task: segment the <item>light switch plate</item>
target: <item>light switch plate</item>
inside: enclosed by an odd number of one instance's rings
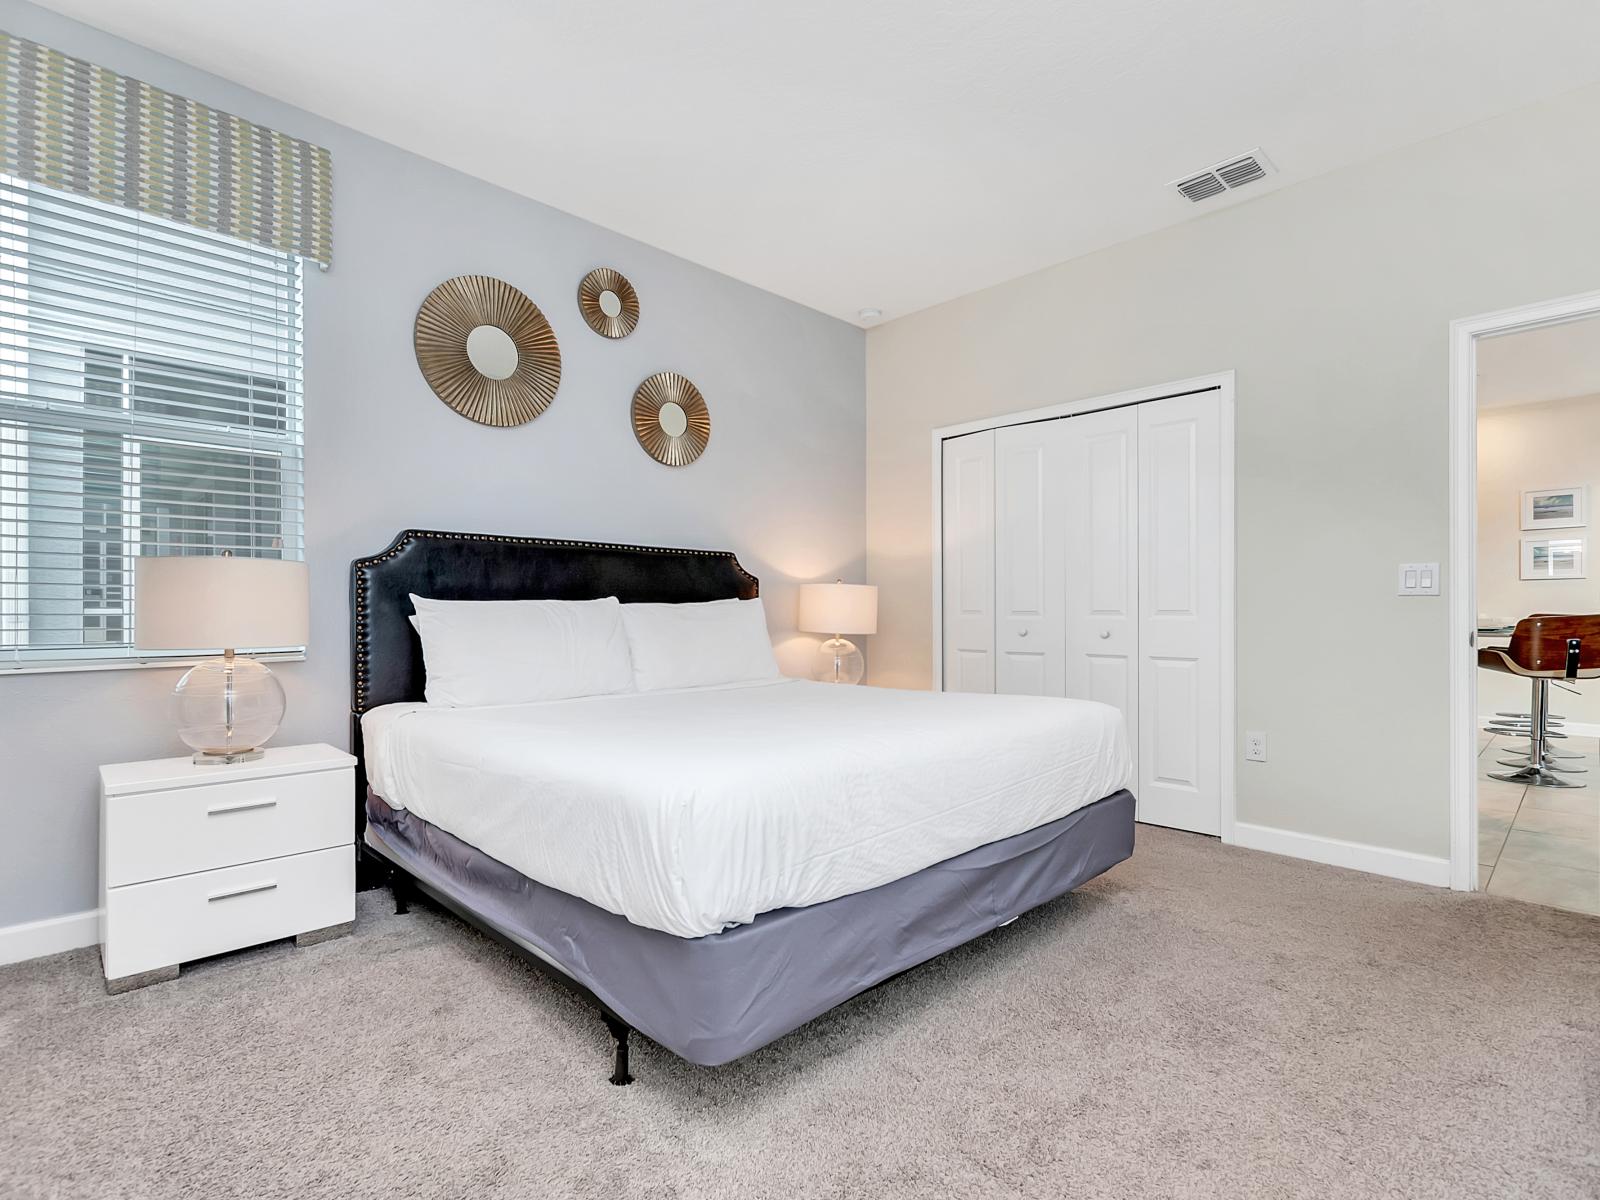
[[[1398,578],[1398,594],[1402,596],[1440,596],[1440,569],[1438,563],[1403,563],[1399,565]]]

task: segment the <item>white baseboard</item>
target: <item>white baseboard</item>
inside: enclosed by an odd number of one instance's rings
[[[1570,736],[1593,737],[1600,738],[1600,724],[1567,721],[1563,725],[1560,730]],[[1485,729],[1495,718],[1488,716],[1480,716],[1478,722],[1480,730]]]
[[[0,928],[0,965],[19,962],[100,943],[101,910],[97,909]]]
[[[1448,859],[1301,833],[1242,822],[1236,822],[1234,844],[1245,848],[1442,887],[1450,886],[1450,863]]]

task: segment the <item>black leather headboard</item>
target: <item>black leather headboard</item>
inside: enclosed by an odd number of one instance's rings
[[[408,619],[414,612],[409,595],[461,600],[592,599],[615,596],[623,602],[690,602],[758,596],[758,580],[743,569],[731,552],[635,546],[484,534],[405,530],[383,552],[351,563],[351,590],[353,676],[352,711],[356,716],[385,703],[424,700],[424,670],[420,642]]]

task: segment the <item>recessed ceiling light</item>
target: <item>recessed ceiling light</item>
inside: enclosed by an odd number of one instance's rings
[[[863,308],[858,311],[858,319],[867,322],[879,320],[884,315],[881,309],[871,307]]]

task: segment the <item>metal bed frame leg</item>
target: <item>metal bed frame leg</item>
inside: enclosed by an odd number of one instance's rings
[[[603,1018],[616,1043],[613,1073],[610,1077],[610,1083],[616,1086],[624,1086],[632,1083],[634,1078],[629,1071],[629,1036],[632,1031],[630,1026],[606,1014]]]
[[[409,910],[408,897],[408,879],[403,872],[391,866],[389,873],[389,882],[394,902],[394,910],[397,915],[407,914]]]

